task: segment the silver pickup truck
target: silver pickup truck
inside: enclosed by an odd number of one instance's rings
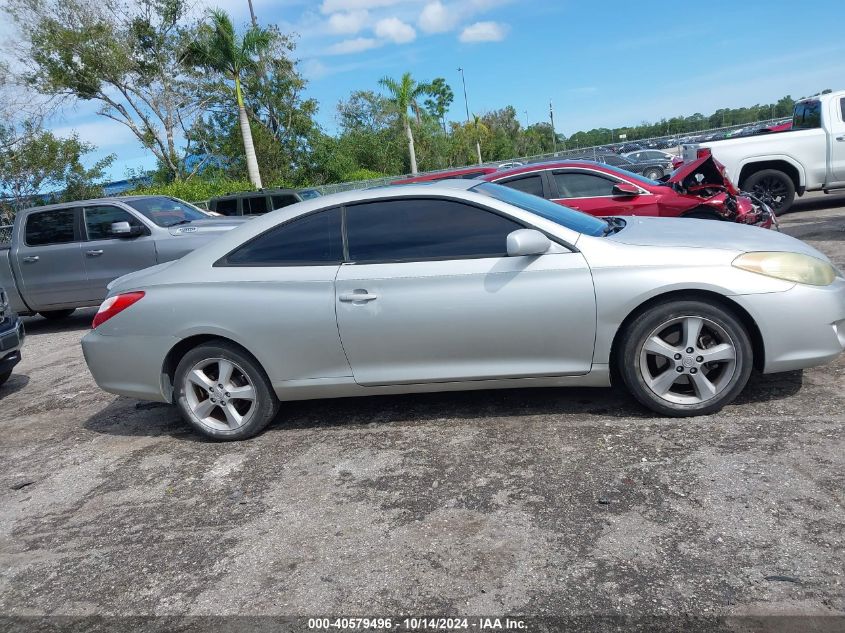
[[[165,196],[128,196],[82,201],[27,209],[16,213],[9,243],[0,245],[0,286],[4,287],[11,310],[21,315],[40,314],[46,318],[64,318],[79,307],[96,306],[106,297],[108,284],[116,278],[135,271],[179,258],[225,232],[249,220],[245,218],[215,217],[185,202]]]

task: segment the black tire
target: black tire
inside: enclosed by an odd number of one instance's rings
[[[696,300],[678,300],[652,306],[636,317],[624,332],[617,361],[619,373],[630,392],[644,406],[660,414],[673,417],[685,417],[711,414],[717,412],[736,398],[746,385],[753,366],[753,352],[750,337],[742,323],[733,312],[719,305]],[[703,320],[702,336],[708,336],[708,330],[713,324],[729,337],[735,356],[733,360],[724,361],[726,365],[711,364],[695,365],[702,376],[708,379],[716,373],[716,383],[722,383],[721,389],[712,397],[699,402],[674,402],[660,396],[650,387],[642,367],[644,358],[647,354],[643,348],[654,332],[664,324],[689,317],[697,317]],[[671,378],[678,368],[671,365],[675,362],[683,367],[683,373],[678,374],[678,383],[673,383],[670,388],[691,392],[687,395],[667,392],[668,397],[698,399],[697,389],[693,388],[692,370],[687,363],[701,358],[696,350],[688,356],[685,350],[681,350],[682,358],[678,360],[665,360],[668,366],[666,375]],[[657,381],[662,376],[662,372],[651,379]],[[732,370],[728,371],[731,362],[735,363]]]
[[[752,174],[743,181],[741,188],[755,195],[771,207],[775,215],[779,216],[789,210],[795,200],[795,186],[791,178],[782,171],[771,169],[765,169]]]
[[[47,320],[58,320],[66,318],[75,312],[75,309],[62,309],[64,310],[41,311],[37,313]]]
[[[6,382],[8,381],[12,374],[12,370],[8,370],[8,371],[1,373],[0,374],[0,386],[1,386]]]
[[[174,377],[174,400],[184,420],[205,437],[219,441],[243,440],[257,435],[273,420],[278,411],[280,403],[273,390],[269,379],[257,360],[250,354],[238,346],[227,341],[219,340],[203,344],[187,352],[178,364]],[[187,374],[198,364],[208,359],[223,359],[232,363],[254,389],[255,397],[254,403],[255,407],[247,421],[241,426],[231,429],[214,428],[204,423],[192,412],[187,388],[195,388],[187,383]],[[215,414],[224,417],[220,405],[216,405]]]
[[[664,176],[664,171],[659,168],[650,168],[644,171],[643,176],[652,180],[658,180]]]

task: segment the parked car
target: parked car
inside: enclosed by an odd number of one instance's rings
[[[4,289],[0,286],[0,385],[4,384],[10,377],[14,368],[21,360],[21,349],[25,336],[24,327],[22,322],[9,303],[8,296]]]
[[[687,416],[715,413],[741,393],[754,366],[765,373],[795,370],[830,362],[845,349],[845,279],[822,253],[789,235],[726,223],[641,217],[599,219],[517,190],[487,182],[453,180],[440,183],[353,191],[316,199],[256,219],[178,261],[131,274],[116,281],[82,342],[85,359],[98,385],[106,391],[144,400],[172,403],[198,432],[215,439],[242,439],[258,433],[276,416],[282,401],[314,398],[532,386],[608,386],[618,376],[641,403],[662,415]]]
[[[624,153],[623,152],[622,156],[634,162],[641,162],[658,161],[668,164],[676,155],[661,150],[653,149],[648,149]]]
[[[603,164],[578,160],[546,162],[516,169],[505,170],[484,176],[483,180],[508,186],[596,216],[619,216],[638,215],[723,220],[771,228],[774,216],[763,204],[739,193],[727,177],[720,165],[710,157],[704,157],[675,172],[666,182],[659,182]]]
[[[302,200],[306,200],[315,198],[322,195],[318,190],[310,188],[302,189],[296,190]]]
[[[619,147],[617,153],[624,154],[642,150],[646,149],[644,145],[639,142],[632,142],[630,143],[626,143]]]
[[[791,120],[786,122],[774,125],[765,126],[759,129],[757,133],[759,134],[776,133],[792,130],[793,123]]]
[[[408,184],[438,181],[452,179],[473,179],[497,171],[499,167],[483,166],[474,166],[435,172],[397,180],[392,182],[393,185],[404,184]]]
[[[658,180],[671,172],[671,165],[670,160],[665,159],[636,162],[617,154],[608,153],[604,154],[597,154],[594,158],[595,161],[634,173],[640,174],[652,180]]]
[[[742,190],[752,192],[771,206],[777,214],[787,211],[793,203],[796,195],[800,196],[809,191],[829,191],[845,188],[845,90],[816,96],[797,102],[794,107],[792,129],[778,134],[760,134],[748,137],[727,139],[697,146],[684,146],[683,156],[685,161],[695,159],[699,148],[708,148],[724,166]]]
[[[4,286],[13,311],[23,315],[40,314],[46,318],[62,318],[71,314],[77,307],[97,306],[107,294],[107,285],[114,279],[130,272],[179,258],[246,220],[239,218],[215,218],[181,200],[163,196],[129,196],[80,201],[27,209],[16,213],[10,242],[0,248],[0,285]]]
[[[250,216],[259,215],[291,205],[320,194],[314,190],[274,189],[262,189],[258,191],[239,192],[231,193],[211,199],[208,204],[209,210],[225,216]]]

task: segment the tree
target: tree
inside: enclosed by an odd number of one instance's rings
[[[255,59],[269,50],[273,42],[273,34],[269,31],[252,25],[239,40],[227,12],[220,10],[214,10],[209,13],[210,23],[202,28],[197,39],[189,44],[183,57],[184,63],[221,75],[232,81],[238,109],[240,127],[249,178],[255,187],[261,188],[262,184],[242,88],[242,77],[245,72],[258,72],[258,63]]]
[[[194,30],[185,25],[188,8],[185,0],[135,0],[130,3],[114,0],[7,0],[3,8],[15,23],[23,39],[21,61],[27,70],[24,75],[27,84],[44,95],[98,102],[100,106],[99,114],[128,127],[146,149],[151,151],[172,179],[191,178],[203,165],[187,168],[183,159],[190,147],[180,141],[205,102],[205,96],[196,92],[194,82],[187,76],[179,60],[187,42],[194,38]]]
[[[37,203],[36,197],[57,190],[65,190],[55,196],[61,199],[77,199],[101,195],[104,172],[114,159],[114,154],[97,161],[91,168],[84,168],[80,158],[96,149],[91,145],[80,141],[76,136],[66,139],[55,137],[51,132],[38,128],[33,123],[24,123],[22,132],[0,124],[0,196],[10,208],[5,215],[7,220],[18,210]]]
[[[389,77],[382,78],[378,83],[389,91],[391,104],[398,115],[407,138],[411,171],[412,175],[418,173],[413,134],[408,114],[408,109],[415,106],[420,96],[427,93],[428,88],[427,84],[417,84],[412,78],[410,73],[406,72],[402,76],[399,82]]]
[[[426,93],[431,96],[424,101],[424,106],[430,115],[440,122],[445,134],[446,132],[446,125],[445,116],[454,99],[454,93],[443,77],[436,78],[426,86]]]

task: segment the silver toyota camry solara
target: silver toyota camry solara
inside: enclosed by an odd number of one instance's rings
[[[795,238],[755,227],[705,220],[648,218],[598,219],[513,189],[468,179],[344,193],[308,200],[251,221],[181,259],[124,276],[113,283],[82,345],[91,372],[103,390],[135,398],[176,404],[184,418],[200,432],[214,439],[244,439],[262,430],[277,414],[281,400],[491,388],[625,385],[644,406],[668,416],[711,414],[733,400],[746,384],[753,366],[768,374],[829,363],[845,349],[845,279],[823,254]]]

